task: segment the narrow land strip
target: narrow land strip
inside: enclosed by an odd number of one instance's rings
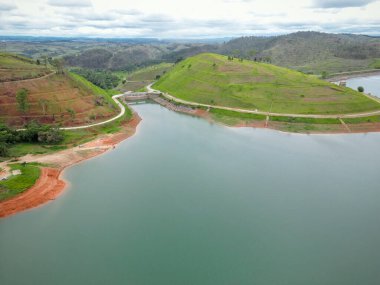
[[[379,105],[379,110],[359,113],[347,114],[318,115],[316,114],[295,114],[277,113],[260,111],[229,107],[215,105],[205,104],[189,101],[183,100],[175,97],[171,95],[152,88],[153,83],[147,86],[148,93],[162,94],[166,99],[174,101],[178,103],[192,106],[197,107],[201,107],[212,108],[231,111],[261,115],[270,116],[282,117],[301,118],[328,119],[345,118],[356,118],[372,116],[376,115],[380,115],[380,104]],[[376,99],[371,96],[367,95],[366,96],[379,103],[380,99]]]

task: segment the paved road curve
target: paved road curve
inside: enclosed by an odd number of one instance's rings
[[[102,125],[109,123],[118,119],[124,115],[126,110],[124,106],[118,99],[118,98],[123,96],[126,94],[120,94],[112,96],[112,98],[118,106],[120,109],[120,113],[114,117],[105,121],[100,122],[92,124],[80,126],[72,127],[65,127],[59,129],[63,130],[73,130],[84,129]]]
[[[112,97],[112,98],[118,106],[120,109],[120,113],[114,117],[105,121],[99,122],[97,123],[80,126],[70,127],[62,127],[58,129],[62,130],[73,130],[84,129],[98,126],[103,125],[109,123],[118,119],[124,115],[126,110],[124,106],[117,98],[124,96],[126,94],[118,94],[113,96]],[[21,131],[26,129],[18,129],[18,131]]]

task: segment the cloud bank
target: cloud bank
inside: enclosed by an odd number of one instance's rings
[[[33,0],[15,0],[14,4],[9,4],[9,0],[0,0],[0,35],[69,36],[110,37],[144,37],[167,38],[196,38],[242,36],[247,35],[269,35],[289,33],[301,30],[310,30],[339,33],[341,32],[380,35],[380,19],[378,15],[380,8],[380,1],[362,0],[339,1],[335,0],[307,0],[303,1],[295,0],[194,0],[190,1],[178,0],[141,0],[132,2],[120,0]]]

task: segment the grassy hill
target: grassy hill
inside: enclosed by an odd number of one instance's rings
[[[142,89],[150,83],[156,80],[157,76],[162,76],[172,68],[173,64],[169,63],[163,63],[151,66],[136,70],[136,71],[128,73],[125,79],[125,82],[121,85],[119,89],[124,92],[127,91],[136,91]]]
[[[299,72],[265,63],[254,62],[246,60],[242,61],[237,59],[229,60],[227,56],[205,53],[187,59],[179,63],[170,71],[165,74],[153,87],[168,93],[181,99],[206,104],[224,106],[278,113],[307,114],[337,114],[361,112],[380,109],[380,104],[358,92],[345,87],[340,87]]]
[[[380,56],[380,38],[359,35],[343,34],[333,34],[314,32],[299,32],[291,34],[271,37],[244,37],[232,40],[221,46],[220,51],[221,53],[252,58],[264,58],[269,57],[274,64],[291,68],[306,72],[313,72],[319,74],[323,71],[327,71],[332,73],[361,70],[372,68],[376,68],[376,63]]]
[[[4,82],[14,80],[20,80],[34,78],[39,77],[48,74],[52,71],[43,65],[39,65],[34,61],[28,58],[22,56],[6,53],[0,53],[0,82]]]
[[[44,75],[45,69],[35,64],[31,61],[25,58],[9,54],[2,54],[3,59],[0,63],[0,70],[4,69],[8,69],[8,78],[0,83],[0,122],[4,122],[11,125],[20,126],[29,121],[34,120],[42,123],[53,124],[61,124],[67,126],[84,124],[88,122],[96,122],[113,116],[119,111],[111,99],[105,91],[95,86],[81,77],[77,75],[69,73],[65,74],[53,74],[49,76],[41,78],[34,78],[38,75]],[[24,111],[19,108],[19,104],[16,97],[17,93],[23,89],[27,90],[27,107]],[[20,76],[20,70],[26,74],[34,74],[33,79],[27,80],[19,80]],[[39,68],[41,68],[42,73],[39,73]]]

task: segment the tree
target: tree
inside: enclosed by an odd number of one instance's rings
[[[326,71],[322,71],[321,76],[322,79],[326,79],[328,77],[328,73]]]
[[[356,89],[360,92],[364,92],[364,87],[360,86]]]
[[[39,98],[39,104],[42,109],[44,115],[46,115],[46,111],[48,106],[48,102],[50,102],[46,99],[41,98],[40,100]]]
[[[40,65],[40,60],[38,58],[36,61],[37,66],[38,65]]]
[[[56,59],[52,60],[52,65],[56,68],[56,72],[59,74],[63,74],[64,72],[64,60],[62,59]]]
[[[16,98],[18,105],[20,111],[25,114],[29,107],[28,99],[28,95],[29,91],[27,89],[23,88],[19,90],[16,95]]]
[[[47,67],[48,61],[48,59],[46,55],[43,57],[45,67]]]
[[[9,153],[8,147],[6,143],[0,142],[0,157],[6,157],[10,154]]]
[[[67,110],[67,111],[70,115],[72,120],[76,119],[75,118],[75,114],[76,116],[75,110],[74,110],[70,108],[65,109]]]
[[[175,64],[177,64],[183,60],[183,57],[180,57],[175,60]]]
[[[257,51],[253,49],[254,50],[249,51],[248,53],[250,57],[252,57],[256,56],[257,52]]]
[[[53,143],[57,143],[62,141],[64,137],[62,133],[59,129],[51,128],[45,131],[39,131],[38,134],[38,142],[51,144]]]

